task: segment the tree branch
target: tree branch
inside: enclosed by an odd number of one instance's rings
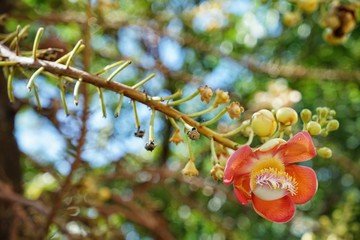
[[[182,118],[189,125],[196,128],[200,133],[209,138],[214,138],[214,140],[229,148],[235,149],[239,148],[239,144],[221,136],[220,134],[204,126],[201,126],[201,124],[188,116],[167,105],[157,101],[149,101],[146,94],[133,89],[130,87],[123,84],[112,81],[108,82],[103,78],[73,67],[66,68],[65,65],[53,62],[42,60],[38,60],[34,61],[32,58],[28,57],[17,56],[14,52],[10,51],[6,46],[0,44],[0,56],[9,60],[10,61],[18,62],[20,66],[31,69],[38,69],[43,66],[45,72],[46,71],[58,75],[70,77],[76,79],[82,78],[83,82],[121,94],[123,94],[131,99],[144,104],[168,116],[178,120]]]

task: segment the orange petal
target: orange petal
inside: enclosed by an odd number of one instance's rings
[[[313,197],[317,190],[318,184],[316,174],[314,170],[308,167],[295,165],[288,165],[285,170],[288,174],[294,178],[295,178],[298,183],[298,187],[296,195],[290,196],[296,204],[301,204],[305,203],[311,199]]]
[[[316,155],[316,151],[311,137],[308,132],[304,131],[298,133],[294,136],[286,143],[280,146],[277,152],[284,162],[285,163],[289,163],[306,161],[312,158]]]
[[[279,199],[271,201],[266,201],[261,199],[257,197],[253,193],[252,197],[253,205],[255,211],[261,216],[270,221],[280,223],[284,223],[289,221],[294,217],[296,210],[295,205],[291,198],[287,195]]]
[[[236,177],[234,181],[234,192],[237,199],[241,204],[246,205],[251,198],[250,191],[251,193],[250,184],[250,178],[248,174],[237,177]]]
[[[231,184],[236,176],[242,175],[250,172],[252,165],[253,162],[256,161],[255,156],[251,148],[247,145],[245,145],[234,152],[230,157],[227,162],[224,172],[224,181],[223,179],[224,184]]]

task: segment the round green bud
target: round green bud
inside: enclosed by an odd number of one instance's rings
[[[317,149],[317,154],[321,157],[327,159],[332,157],[332,150],[330,148],[326,147],[322,147],[322,148]]]
[[[319,135],[321,132],[321,125],[318,123],[314,121],[310,121],[309,123],[308,121],[307,128],[308,132],[312,135]]]
[[[281,123],[286,126],[289,126],[294,124],[297,123],[298,119],[298,117],[297,112],[293,109],[289,107],[282,107],[276,111],[276,117],[277,121]]]
[[[264,109],[263,109],[259,111],[255,113],[254,113],[251,119],[251,127],[256,135],[257,135],[261,137],[269,137],[276,131],[277,123],[273,114],[273,113],[268,110]]]
[[[312,115],[312,112],[308,109],[303,109],[300,113],[301,118],[304,123],[308,123],[311,119]]]
[[[329,114],[331,115],[329,116],[335,117],[336,115],[336,111],[334,110],[330,110]]]
[[[328,131],[334,131],[338,129],[339,128],[339,124],[338,120],[330,120],[327,125],[327,127],[326,127]]]

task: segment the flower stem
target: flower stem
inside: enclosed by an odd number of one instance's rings
[[[98,87],[97,88],[97,89],[99,97],[101,107],[103,116],[105,118],[107,117],[106,108],[104,101],[103,96],[102,88]]]
[[[108,82],[112,80],[116,75],[130,64],[131,64],[131,61],[127,61],[125,62],[121,65],[113,72],[112,73],[106,80]]]
[[[61,102],[62,100],[63,106],[67,117],[68,115],[69,117],[69,113],[66,101],[66,97],[64,85],[61,76],[60,78],[59,83],[61,98]]]
[[[154,125],[155,113],[156,113],[155,109],[152,109],[151,118],[149,128],[149,142],[154,142]]]
[[[211,111],[216,108],[215,106],[211,105],[210,107],[201,111],[195,113],[189,114],[186,115],[190,117],[195,117],[203,115],[210,112]]]
[[[197,96],[200,93],[199,90],[196,90],[196,91],[187,97],[184,98],[179,100],[168,103],[166,104],[169,106],[175,106],[190,100]]]
[[[73,58],[78,51],[80,47],[83,43],[83,41],[81,38],[77,43],[73,49],[70,53],[69,57],[68,57],[66,62],[65,65],[67,69],[70,65],[70,63]]]
[[[243,130],[248,126],[250,125],[250,121],[246,122],[247,123],[243,122],[242,122],[240,126],[237,128],[227,133],[221,134],[223,137],[229,137],[237,134]]]
[[[116,118],[120,115],[120,111],[122,106],[124,95],[125,94],[120,94],[120,99],[118,104],[115,110],[114,117],[116,117]]]
[[[212,119],[208,121],[201,123],[202,126],[208,126],[218,121],[227,111],[227,109],[225,108],[220,112]]]
[[[187,143],[189,154],[189,161],[193,161],[194,163],[195,159],[192,147],[190,138],[187,136]]]
[[[213,162],[214,166],[217,163],[219,163],[218,156],[217,158],[215,147],[215,143],[213,138],[212,137],[210,138],[211,142],[210,143],[211,155]]]
[[[33,47],[32,56],[35,62],[37,59],[37,55],[36,53],[39,45],[40,39],[44,31],[44,28],[42,27],[40,27],[37,32],[35,37]]]
[[[147,77],[131,87],[131,88],[135,90],[150,80],[154,77],[155,77],[155,74],[153,73],[151,74]]]
[[[79,100],[79,91],[82,80],[81,76],[78,81],[76,83],[74,89],[74,103],[77,107]]]
[[[7,89],[8,97],[10,102],[13,103],[15,99],[14,100],[13,88],[13,84],[14,68],[12,67],[9,68],[9,73],[7,81]]]
[[[156,97],[149,97],[149,100],[154,101],[160,101],[171,100],[171,99],[179,97],[182,93],[182,91],[180,88],[178,91],[171,95],[164,97],[154,96]]]
[[[134,114],[135,122],[137,130],[138,129],[140,129],[140,124],[137,112],[136,101],[133,100],[132,102]]]
[[[176,130],[180,130],[180,127],[179,127],[174,119],[175,118],[168,117],[170,118],[168,118],[171,124]]]
[[[121,60],[121,61],[116,62],[105,66],[105,67],[98,71],[93,74],[95,75],[99,75],[111,69],[124,63],[125,62]]]

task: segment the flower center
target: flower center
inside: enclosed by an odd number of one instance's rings
[[[294,196],[297,192],[297,183],[296,179],[291,176],[285,171],[285,167],[281,160],[275,157],[270,157],[262,160],[254,167],[251,173],[251,189],[254,194],[261,199],[269,201],[274,200],[281,198],[289,193]]]

